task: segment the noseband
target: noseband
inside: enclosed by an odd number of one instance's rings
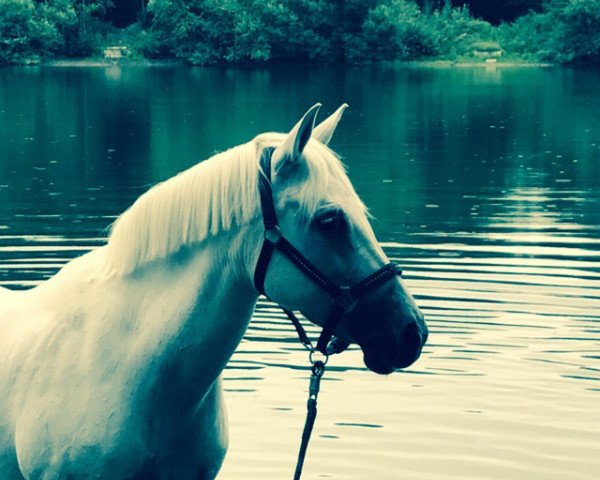
[[[401,268],[396,264],[392,262],[386,264],[363,279],[351,286],[340,286],[328,278],[285,238],[279,227],[274,204],[271,179],[271,164],[274,148],[268,147],[263,150],[260,160],[261,171],[259,171],[258,181],[264,228],[264,240],[254,273],[254,284],[257,291],[266,296],[264,285],[266,275],[274,250],[277,250],[290,260],[301,272],[332,298],[333,302],[328,316],[317,343],[317,350],[326,356],[332,353],[338,353],[346,349],[349,344],[336,339],[332,340],[335,330],[343,317],[354,309],[361,297],[383,285],[393,278],[402,274]],[[290,310],[281,307],[294,324],[303,344],[312,351],[312,345],[298,321]]]

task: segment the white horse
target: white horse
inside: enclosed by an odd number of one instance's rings
[[[252,280],[263,237],[258,187],[259,159],[264,147],[275,147],[271,173],[276,213],[285,236],[330,278],[342,284],[352,284],[387,262],[371,231],[364,207],[354,191],[338,158],[326,147],[346,105],[315,128],[314,123],[319,105],[314,105],[288,135],[269,133],[208,159],[143,194],[114,224],[107,244],[71,261],[54,277],[29,291],[0,290],[0,480],[31,479],[212,479],[217,475],[227,448],[227,424],[220,375],[247,328],[258,296]],[[352,311],[345,315],[335,332],[338,337],[361,345],[368,368],[385,374],[416,361],[428,333],[421,314],[399,278],[394,279],[364,297]],[[317,325],[324,322],[332,300],[280,253],[274,252],[263,284],[270,298],[291,309],[300,310]]]

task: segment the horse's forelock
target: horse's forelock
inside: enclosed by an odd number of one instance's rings
[[[348,212],[351,216],[365,214],[366,208],[357,195],[349,179],[344,165],[336,154],[325,145],[316,141],[310,141],[304,153],[310,173],[305,183],[307,190],[305,206],[311,216],[325,202],[329,204],[336,205]],[[312,202],[308,198],[312,196]]]
[[[311,139],[302,153],[308,173],[294,191],[294,200],[300,204],[303,214],[308,217],[313,216],[316,210],[326,203],[335,205],[348,211],[351,216],[365,214],[366,208],[357,195],[347,175],[346,168],[338,156],[326,145],[317,140]],[[277,147],[286,139],[286,134],[262,134],[255,139],[259,142],[259,152],[265,147]]]

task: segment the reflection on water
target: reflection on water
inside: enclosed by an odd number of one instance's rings
[[[377,219],[373,224],[389,256],[404,264],[406,281],[429,321],[431,338],[420,361],[405,372],[382,378],[366,371],[357,348],[332,360],[323,382],[319,417],[306,464],[306,478],[376,479],[596,479],[600,468],[600,284],[600,131],[598,73],[566,70],[434,70],[391,67],[317,70],[149,69],[116,67],[105,69],[2,69],[0,78],[0,285],[26,289],[55,273],[66,261],[103,242],[107,225],[145,189],[218,150],[243,142],[262,131],[286,129],[311,102],[321,100],[329,111],[345,100],[352,105],[332,145],[345,156],[353,182]],[[224,373],[230,417],[231,448],[220,478],[277,479],[291,477],[303,419],[308,374],[306,356],[286,319],[272,305],[261,301],[245,338]]]

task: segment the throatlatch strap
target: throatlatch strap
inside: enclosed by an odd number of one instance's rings
[[[274,250],[274,244],[267,241],[264,241],[261,249],[255,270],[254,275],[254,285],[257,291],[263,295],[266,295],[264,288],[264,284],[268,267]]]
[[[260,166],[262,171],[259,175],[258,182],[261,207],[265,232],[269,231],[277,226],[277,220],[272,193],[271,184],[271,157],[274,149],[270,147],[263,150],[260,160]],[[258,292],[265,295],[264,286],[267,271],[272,255],[274,248],[274,243],[268,241],[265,237],[258,259],[254,274],[254,285]]]
[[[264,226],[266,231],[269,230],[278,224],[273,197],[271,185],[271,159],[274,149],[273,147],[268,147],[263,150],[260,160],[260,166],[262,171],[259,175],[259,192]]]

